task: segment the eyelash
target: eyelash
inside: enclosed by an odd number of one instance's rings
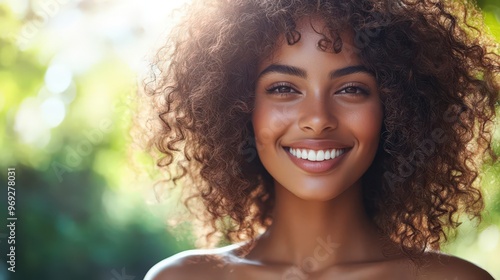
[[[282,82],[284,83],[279,83],[275,84],[268,88],[266,88],[266,93],[281,96],[287,96],[291,94],[295,94],[300,92],[299,91],[295,90],[291,84]],[[351,83],[347,84],[341,89],[335,92],[337,94],[344,94],[365,95],[369,95],[369,90],[364,87],[358,85],[354,83]],[[344,91],[348,89],[356,89],[357,92],[353,93],[342,93],[342,91]],[[290,92],[281,92],[277,91],[281,88],[285,88]]]
[[[293,94],[298,93],[298,91],[294,89],[292,85],[288,83],[283,83],[285,82],[281,83],[274,84],[268,88],[266,88],[266,92],[269,94],[277,95],[282,96],[288,96],[289,94]],[[285,88],[290,91],[294,91],[292,92],[282,92],[276,91],[281,88]]]
[[[364,95],[369,95],[369,90],[366,88],[354,83],[350,83],[343,86],[344,87],[335,93],[346,94],[352,94],[359,95],[357,94]],[[346,90],[352,88],[353,88],[357,90],[357,92],[355,93],[339,93]]]

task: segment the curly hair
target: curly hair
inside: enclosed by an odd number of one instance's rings
[[[144,85],[154,114],[154,118],[160,125],[148,128],[149,137],[148,148],[157,158],[157,165],[168,173],[167,181],[180,185],[187,194],[185,204],[191,210],[202,204],[204,211],[197,214],[211,230],[206,237],[222,233],[229,242],[251,239],[271,224],[274,198],[273,180],[256,155],[251,119],[258,62],[272,55],[278,46],[280,35],[286,38],[284,43],[293,44],[300,40],[300,34],[296,29],[296,22],[305,17],[317,17],[324,21],[328,31],[318,45],[326,52],[356,52],[365,66],[375,74],[384,111],[383,125],[380,144],[374,161],[362,179],[365,210],[383,234],[391,238],[408,257],[416,258],[427,249],[439,249],[439,244],[447,238],[447,230],[457,228],[461,212],[478,219],[484,206],[478,183],[479,168],[485,160],[498,161],[491,145],[496,103],[499,98],[499,46],[485,33],[480,10],[469,2],[425,0],[205,0],[197,1],[188,8],[188,13],[173,31],[167,42],[156,55],[152,81]],[[353,30],[354,47],[342,42],[339,33]]]

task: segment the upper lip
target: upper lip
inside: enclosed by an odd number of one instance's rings
[[[307,139],[303,140],[300,140],[291,142],[288,144],[283,146],[296,149],[297,148],[305,149],[320,150],[335,149],[339,149],[350,148],[351,146],[342,143],[334,140],[328,139]]]

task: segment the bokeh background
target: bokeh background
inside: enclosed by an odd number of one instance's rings
[[[168,222],[168,215],[179,207],[179,200],[172,199],[157,203],[153,186],[154,162],[146,157],[137,157],[131,150],[130,128],[134,105],[134,96],[150,57],[176,19],[175,9],[183,5],[183,1],[161,0],[0,0],[0,176],[2,185],[0,197],[0,279],[72,279],[135,280],[142,279],[149,268],[158,261],[180,251],[194,247],[194,239],[187,222],[172,232]],[[457,236],[443,250],[473,262],[489,271],[494,277],[500,279],[500,165],[484,166],[483,188],[486,202],[484,220],[479,227],[465,219]],[[8,272],[6,260],[7,248],[7,191],[7,167],[16,167],[16,273]],[[495,37],[500,41],[500,2],[496,0],[483,0],[478,2],[484,13],[484,19]],[[500,134],[497,128],[495,150],[500,153]]]

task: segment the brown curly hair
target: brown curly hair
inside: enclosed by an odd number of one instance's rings
[[[479,218],[484,206],[478,184],[478,170],[485,159],[496,162],[497,158],[491,147],[493,121],[495,116],[495,105],[499,98],[499,46],[485,33],[480,10],[469,2],[425,0],[204,0],[197,1],[187,9],[189,13],[172,32],[166,44],[158,53],[154,62],[153,80],[144,85],[159,126],[145,126],[149,137],[149,150],[157,156],[157,165],[168,172],[166,181],[177,183],[188,194],[185,203],[192,210],[202,201],[204,212],[198,214],[212,230],[206,237],[222,232],[229,242],[250,240],[271,224],[274,195],[272,178],[262,165],[257,155],[251,121],[258,61],[273,54],[280,36],[284,35],[288,44],[293,44],[300,40],[300,33],[295,29],[297,20],[312,16],[322,18],[329,30],[318,44],[325,51],[356,51],[366,68],[375,74],[384,110],[384,118],[380,145],[374,161],[364,176],[364,203],[368,214],[383,233],[399,245],[402,252],[413,258],[428,249],[439,249],[439,244],[446,239],[448,229],[455,229],[459,224],[458,219],[460,212]],[[354,33],[354,46],[347,45],[338,35],[347,28]]]

